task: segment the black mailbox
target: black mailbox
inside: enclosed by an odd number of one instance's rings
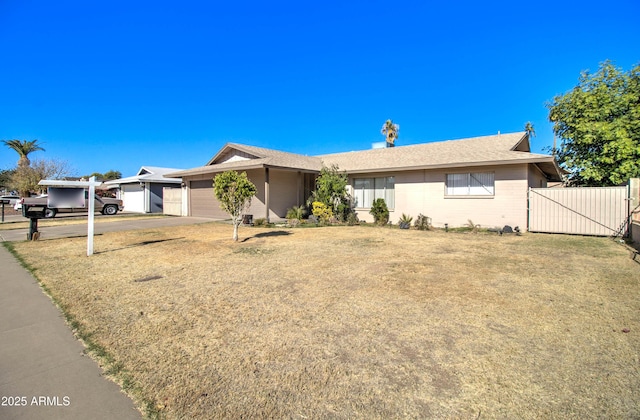
[[[45,219],[45,214],[47,207],[43,205],[34,205],[30,206],[30,205],[23,204],[22,209],[22,215],[27,218],[34,219]]]
[[[0,199],[0,204],[4,205],[6,204],[10,204],[11,201],[7,199]]]

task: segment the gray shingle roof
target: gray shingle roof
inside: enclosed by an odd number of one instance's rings
[[[335,164],[341,169],[350,173],[437,168],[479,166],[498,164],[533,162],[553,160],[551,156],[529,153],[527,147],[519,147],[526,138],[525,132],[487,136],[411,145],[319,156],[326,165]],[[528,151],[516,151],[515,148],[523,148]]]
[[[228,143],[204,166],[174,173],[169,176],[185,176],[220,172],[232,169],[243,170],[264,167],[276,167],[308,171],[320,171],[323,165],[337,165],[340,170],[350,173],[382,172],[417,169],[428,169],[496,165],[516,163],[541,163],[545,170],[552,178],[559,176],[553,156],[530,153],[526,133],[519,132],[479,137],[369,150],[313,156],[308,156],[234,143]],[[252,159],[231,161],[223,163],[215,163],[223,158],[229,150],[237,150],[252,156]]]

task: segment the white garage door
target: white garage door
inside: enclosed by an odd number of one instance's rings
[[[139,184],[135,184],[131,185],[121,185],[121,198],[123,201],[124,211],[144,213],[145,211],[145,202],[144,197],[145,191],[140,188]]]

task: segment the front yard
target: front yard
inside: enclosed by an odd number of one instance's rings
[[[149,415],[170,418],[593,418],[638,418],[640,409],[640,265],[630,259],[628,250],[609,239],[527,234],[520,236],[427,232],[354,226],[302,229],[240,228],[240,243],[232,243],[230,224],[212,223],[194,226],[105,234],[95,239],[95,256],[86,258],[86,238],[13,243],[15,249],[70,317],[107,368]]]

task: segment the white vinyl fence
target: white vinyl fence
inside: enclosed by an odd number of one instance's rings
[[[626,233],[629,210],[629,187],[591,187],[569,188],[529,188],[529,223],[528,230],[532,232],[559,233],[604,236],[612,236],[621,235]]]

